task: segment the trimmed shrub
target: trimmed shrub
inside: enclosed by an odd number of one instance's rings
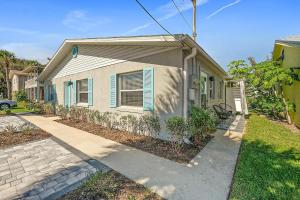
[[[38,102],[33,102],[35,103],[31,103],[32,109],[34,112],[39,113],[41,114],[45,112],[44,109],[44,105],[43,104]]]
[[[120,117],[119,122],[119,127],[118,128],[122,130],[127,131],[128,129],[128,115],[124,115]]]
[[[133,115],[129,115],[131,114],[127,115],[128,125],[128,131],[133,133],[137,133],[138,131],[138,121],[137,117],[136,117]]]
[[[85,122],[88,122],[88,117],[89,109],[87,108],[77,108],[78,111],[80,116],[80,119]]]
[[[144,134],[146,132],[152,135],[158,135],[161,129],[159,119],[159,117],[155,115],[143,115],[139,118],[138,123],[138,131],[140,134]]]
[[[17,91],[15,95],[16,100],[17,102],[26,101],[28,102],[28,100],[25,90],[19,90],[21,91]]]
[[[29,102],[27,101],[19,101],[18,103],[17,101],[17,106],[21,108],[28,108]]]
[[[148,115],[146,118],[146,122],[148,131],[153,134],[158,135],[161,129],[160,122],[160,120],[158,116],[156,115]]]
[[[70,120],[75,121],[79,121],[81,116],[81,115],[77,107],[73,106],[71,106],[69,110],[69,114]]]
[[[15,127],[15,126],[10,124],[10,125],[5,126],[4,128],[4,132],[11,134],[13,134],[17,132],[17,127]]]
[[[182,142],[183,138],[185,134],[186,128],[186,122],[184,118],[182,117],[177,116],[169,118],[166,122],[166,127],[172,138],[173,146],[176,148],[174,149],[178,149],[178,148]]]
[[[3,109],[5,110],[0,110],[0,115],[7,115],[11,114],[11,110],[9,109]]]
[[[208,110],[202,108],[194,107],[193,106],[191,113],[191,114],[188,120],[188,129],[190,132],[194,137],[194,141],[196,145],[199,145],[201,142],[201,140],[205,139],[211,131],[215,129],[216,127],[216,120],[215,118],[211,116],[211,112]]]
[[[68,115],[69,111],[67,108],[62,105],[58,105],[57,108],[57,114],[64,120],[68,119]]]
[[[89,110],[88,115],[88,121],[91,123],[96,123],[96,116],[97,112],[93,110]]]
[[[112,129],[112,125],[111,120],[112,116],[111,118],[112,113],[110,112],[106,112],[101,116],[103,117],[102,120],[104,126],[110,129]]]
[[[42,104],[43,108],[43,112],[48,115],[53,114],[54,114],[54,107],[52,103],[45,103],[47,104]]]
[[[94,121],[102,126],[104,125],[104,117],[102,113],[101,113],[97,110],[95,111],[95,115],[96,121]]]

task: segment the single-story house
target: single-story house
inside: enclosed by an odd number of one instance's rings
[[[102,112],[116,112],[122,114],[133,114],[137,115],[153,113],[159,116],[162,128],[159,138],[168,139],[164,125],[165,120],[172,116],[180,116],[187,117],[191,105],[208,107],[214,104],[224,103],[224,81],[227,76],[226,72],[187,34],[178,34],[174,36],[164,35],[100,38],[72,39],[65,40],[39,76],[39,80],[45,83],[45,101],[52,101],[68,107],[73,105],[98,110]]]
[[[300,74],[300,35],[296,36],[291,36],[284,39],[278,40],[275,41],[275,43],[273,53],[273,60],[281,61],[282,65],[282,67],[293,69],[299,76]],[[296,126],[300,127],[300,81],[293,81],[295,82],[291,85],[286,85],[282,87],[283,91],[283,94],[287,101],[291,103],[295,104],[296,109],[295,112],[292,111],[289,113],[293,122]]]

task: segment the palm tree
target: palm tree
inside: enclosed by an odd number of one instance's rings
[[[0,50],[0,65],[5,71],[5,78],[7,89],[7,95],[8,99],[10,99],[12,98],[11,91],[11,86],[9,78],[9,75],[10,69],[15,61],[15,57],[14,53],[10,52],[6,50]]]

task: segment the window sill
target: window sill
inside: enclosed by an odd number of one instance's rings
[[[124,112],[139,113],[143,113],[143,107],[138,107],[124,106],[120,106],[115,109],[120,112]]]
[[[77,103],[76,105],[79,107],[88,107],[88,103]]]

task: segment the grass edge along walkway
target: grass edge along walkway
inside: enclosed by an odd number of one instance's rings
[[[246,133],[243,138],[235,174],[233,179],[232,190],[230,196],[230,200],[246,199],[244,200],[263,199],[300,199],[300,133],[294,133],[284,126],[271,121],[264,117],[253,114],[249,119],[246,125]]]

